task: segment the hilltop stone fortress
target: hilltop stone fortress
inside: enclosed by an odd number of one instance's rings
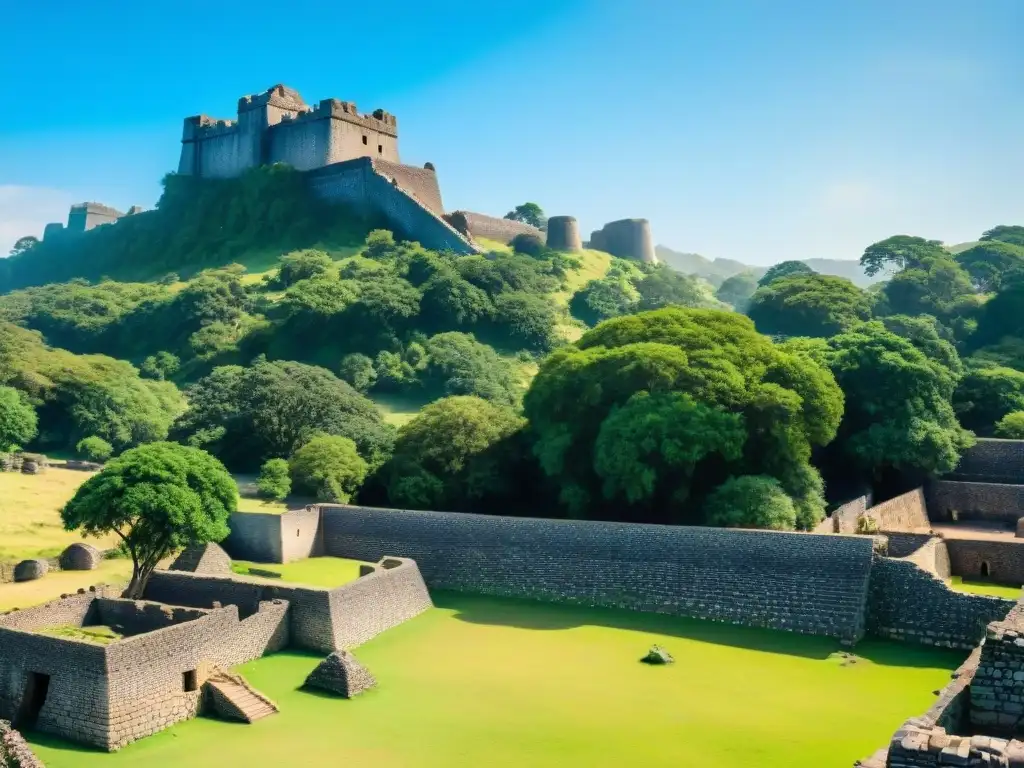
[[[399,156],[397,118],[381,109],[362,115],[353,102],[325,98],[314,106],[307,105],[296,90],[279,84],[261,93],[239,98],[236,119],[220,119],[202,115],[185,118],[177,174],[213,179],[234,178],[255,167],[282,162],[306,174],[311,190],[320,198],[349,206],[362,214],[381,215],[398,235],[435,250],[466,254],[485,251],[477,241],[484,239],[507,244],[517,235],[530,234],[544,239],[546,234],[527,224],[469,211],[445,211],[435,167],[427,161],[422,167],[403,164]],[[645,219],[625,219],[610,223],[592,234],[589,246],[618,256],[655,264],[656,260],[649,222]],[[139,211],[135,207],[126,214],[98,203],[82,203],[72,207],[66,228],[58,223],[46,226],[44,241],[70,233],[81,233]],[[567,216],[552,217],[546,236],[548,246],[561,250],[580,250],[583,246],[575,218]]]
[[[956,591],[949,586],[950,576],[981,576],[1016,585],[1024,581],[1024,538],[1019,501],[1024,490],[1024,441],[983,440],[965,456],[954,476],[876,505],[865,495],[836,508],[815,532],[799,533],[509,517],[320,504],[280,514],[235,513],[225,543],[186,550],[169,569],[156,571],[140,601],[122,600],[115,589],[95,587],[44,605],[0,615],[0,718],[111,751],[204,711],[247,723],[276,711],[276,705],[229,668],[285,647],[328,653],[322,678],[337,677],[340,666],[356,664],[345,652],[430,608],[432,589],[660,613],[830,637],[850,647],[866,636],[970,651],[970,655],[926,713],[909,716],[880,751],[858,764],[865,768],[905,768],[909,766],[1024,766],[1024,661],[1024,602]],[[280,564],[320,555],[367,562],[357,580],[332,589],[301,586],[233,573],[230,558]],[[55,627],[115,627],[121,637],[107,646],[51,632]],[[77,550],[61,560],[66,568],[94,568],[94,559]],[[862,519],[871,519],[878,534],[857,535]]]

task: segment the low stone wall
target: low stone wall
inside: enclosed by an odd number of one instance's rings
[[[931,527],[927,512],[924,490],[919,488],[871,507],[865,513],[877,522],[879,530],[890,532],[903,532],[926,531]]]
[[[1015,525],[1024,510],[1024,485],[941,480],[931,483],[927,491],[928,507],[933,519],[948,520],[954,519],[994,521]]]
[[[1024,540],[1018,539],[995,540],[991,539],[981,539],[975,540],[950,538],[946,540],[953,573],[962,577],[987,579],[999,583],[1014,586],[1021,586],[1024,582]]]
[[[43,763],[38,760],[20,733],[12,727],[9,722],[0,720],[0,768],[43,768]]]
[[[545,233],[530,225],[525,223],[468,211],[456,211],[451,215],[456,216],[462,214],[472,238],[483,238],[507,244],[511,242],[517,235],[523,234],[532,235],[545,242]]]
[[[972,727],[983,730],[987,733],[1011,736],[1021,733],[1024,722],[1024,645],[1024,629],[1015,621],[993,622],[987,629],[985,641],[980,648],[981,654],[978,670],[970,687],[969,721]]]
[[[335,643],[338,649],[347,649],[360,645],[381,633],[431,608],[433,604],[417,565],[414,561],[402,558],[387,558],[371,572],[350,583],[333,590],[330,597]]]
[[[322,555],[322,542],[320,534],[320,519],[319,511],[314,508],[287,511],[280,516],[281,554],[281,562],[286,563],[310,557]]]
[[[984,438],[979,438],[975,445],[965,451],[957,465],[949,479],[1002,483],[1024,484],[1024,440],[1015,440]]]
[[[834,510],[828,519],[832,523],[831,532],[843,534],[853,534],[857,532],[857,519],[866,512],[870,505],[870,500],[868,496],[864,495],[847,502]]]
[[[374,561],[394,553],[414,559],[429,587],[485,594],[672,614],[835,637],[851,642],[861,636],[873,540],[869,538],[758,531],[539,519],[321,505],[324,554]]]
[[[1015,601],[994,597],[962,593],[952,590],[938,577],[928,572],[910,560],[877,557],[871,570],[871,586],[868,615],[868,630],[873,634],[886,638],[929,645],[971,649],[982,640],[988,623],[1002,619],[1015,605]]]
[[[124,636],[132,636],[161,629],[166,627],[201,618],[206,615],[206,611],[151,602],[112,598],[100,597],[95,599],[92,605],[95,610],[95,615],[90,623],[111,627]]]

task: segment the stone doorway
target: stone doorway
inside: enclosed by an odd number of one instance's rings
[[[31,671],[26,677],[21,704],[14,725],[18,728],[24,730],[30,730],[34,728],[47,697],[50,680],[50,675]]]

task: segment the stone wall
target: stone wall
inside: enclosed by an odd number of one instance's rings
[[[347,649],[360,645],[386,630],[398,625],[430,608],[433,604],[416,563],[405,558],[386,558],[370,573],[362,576],[357,580],[332,591],[330,600],[335,646],[340,649]]]
[[[233,513],[229,520],[230,536],[221,544],[232,558],[259,562],[276,563],[283,563],[282,515],[277,514],[255,513]]]
[[[870,538],[774,532],[520,518],[321,505],[324,553],[372,562],[393,553],[414,559],[428,587],[494,595],[647,611],[832,636],[851,641],[861,635],[873,543]]]
[[[923,488],[919,488],[868,508],[866,514],[877,522],[879,530],[884,532],[915,531],[927,531],[930,527]]]
[[[320,533],[319,512],[316,508],[287,511],[280,516],[281,554],[281,560],[276,562],[286,563],[322,554],[322,543]]]
[[[965,451],[950,478],[988,482],[1024,484],[1024,440],[1016,440],[985,438],[979,438],[974,446]]]
[[[1012,600],[957,592],[948,587],[938,576],[929,573],[910,560],[876,557],[871,573],[871,589],[868,614],[868,631],[881,637],[921,644],[971,649],[984,637],[986,624],[1003,618],[1015,604]]]
[[[553,216],[548,219],[547,226],[547,247],[554,250],[575,252],[582,250],[582,242],[577,220],[571,216]]]
[[[88,202],[71,205],[69,212],[67,227],[67,232],[84,232],[104,224],[114,223],[125,214],[111,207],[99,203]]]
[[[829,532],[847,534],[853,534],[857,532],[857,519],[864,514],[870,505],[870,498],[865,495],[851,500],[843,504],[832,511],[831,515],[816,528],[816,532]]]
[[[928,489],[928,508],[933,519],[950,520],[955,512],[956,519],[993,521],[1015,524],[1024,509],[1024,485],[941,480],[931,483]]]
[[[970,540],[950,538],[946,540],[953,573],[966,578],[981,578],[1013,586],[1021,586],[1024,582],[1024,540],[1016,539],[999,540],[987,539]]]
[[[153,602],[100,597],[93,601],[94,615],[88,623],[111,627],[124,636],[132,636],[153,631],[177,624],[201,618],[208,612],[189,608],[173,606]]]
[[[461,255],[476,253],[478,249],[413,194],[403,189],[400,177],[390,176],[398,183],[393,183],[375,170],[375,162],[366,157],[335,164],[310,172],[307,178],[313,192],[323,199],[347,205],[363,215],[383,217],[400,237],[416,241],[433,250],[448,251]]]
[[[970,696],[969,719],[971,725],[991,734],[1018,735],[1024,730],[1024,628],[1015,620],[991,623],[987,629],[985,641],[981,648],[980,662],[969,692]]]
[[[631,259],[647,263],[657,263],[649,221],[645,219],[624,219],[605,224],[602,229],[592,232],[589,247],[593,249],[604,251],[621,258]]]
[[[541,242],[545,242],[545,234],[540,230],[528,224],[521,222],[468,211],[460,210],[453,213],[464,218],[469,231],[473,238],[482,238],[507,244],[520,234],[532,235],[539,238]]]
[[[434,213],[438,216],[445,214],[436,172],[432,169],[415,167],[384,160],[375,160],[373,164],[378,173],[397,180],[400,187],[410,193]]]

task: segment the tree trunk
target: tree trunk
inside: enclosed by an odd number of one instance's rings
[[[133,569],[133,574],[130,583],[121,596],[126,599],[131,599],[135,600],[142,599],[148,580],[154,568],[147,568],[136,565]]]

